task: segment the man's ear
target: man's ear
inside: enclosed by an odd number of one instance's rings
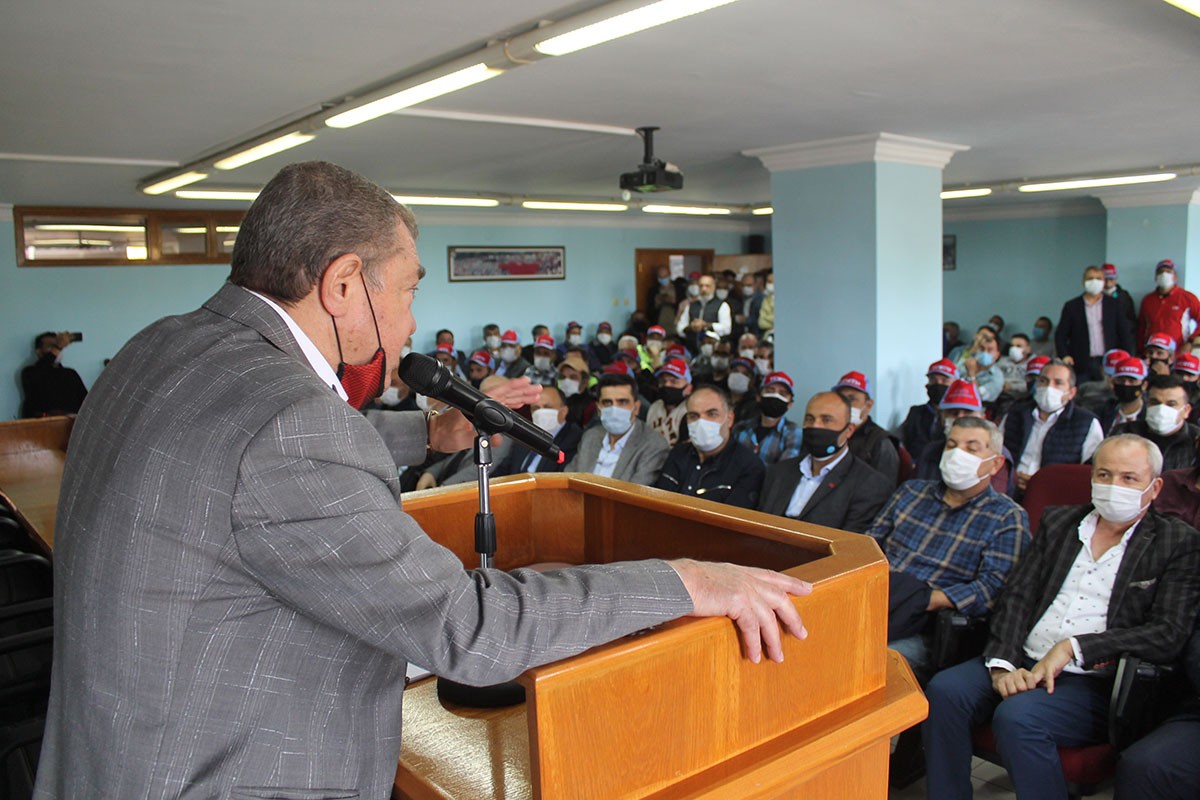
[[[341,256],[331,262],[322,275],[318,283],[319,298],[323,308],[333,317],[342,317],[351,311],[351,299],[357,287],[363,286],[361,275],[363,264],[361,258],[352,252]]]

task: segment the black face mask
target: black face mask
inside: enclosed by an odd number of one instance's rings
[[[1139,398],[1141,394],[1141,386],[1135,385],[1114,384],[1113,391],[1116,397],[1121,404],[1128,404],[1133,402]]]
[[[785,415],[788,409],[788,405],[786,401],[776,397],[767,397],[762,399],[760,404],[760,408],[762,415],[768,418],[777,419]]]
[[[812,427],[807,427],[802,429],[802,447],[815,459],[825,459],[835,454],[841,449],[837,441],[839,437],[846,429],[834,430]]]
[[[658,398],[662,400],[665,405],[674,406],[682,402],[684,398],[683,389],[676,387],[669,387],[665,386],[658,389]]]
[[[930,404],[936,406],[940,403],[948,390],[948,386],[941,384],[928,384],[926,387],[927,394]]]

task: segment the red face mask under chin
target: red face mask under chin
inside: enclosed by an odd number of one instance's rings
[[[377,322],[366,286],[364,277],[363,284],[376,333],[378,346],[373,358],[366,364],[354,365],[345,363],[342,352],[335,319],[333,322],[339,357],[339,362],[336,375],[346,393],[348,403],[357,410],[361,410],[370,402],[382,394],[385,386],[386,368],[386,356],[382,345]]]

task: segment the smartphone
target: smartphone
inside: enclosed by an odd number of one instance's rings
[[[70,342],[83,342],[83,336],[82,332],[73,332],[69,334],[69,338]]]

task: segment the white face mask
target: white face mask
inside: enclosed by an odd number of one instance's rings
[[[1176,279],[1174,273],[1169,271],[1164,271],[1157,274],[1155,280],[1157,287],[1165,291],[1170,289],[1175,286]]]
[[[647,339],[646,348],[652,353],[657,353],[661,351],[663,343],[662,340],[654,339]]]
[[[559,409],[547,408],[533,410],[531,417],[534,425],[546,432],[553,434],[559,426],[558,417]]]
[[[754,348],[744,348],[738,350],[738,355],[743,358],[750,359],[754,358]]]
[[[700,290],[698,284],[690,284],[687,289],[687,293],[690,297],[697,298],[700,294]]]
[[[600,408],[600,416],[601,424],[608,433],[614,436],[622,436],[631,428],[633,419],[632,410],[613,405],[613,406]]]
[[[416,394],[416,403],[419,409],[424,412],[432,411],[434,407],[433,401],[428,396],[421,394]]]
[[[486,347],[490,350],[497,350],[501,344],[501,337],[496,335],[490,335],[485,338]]]
[[[508,346],[500,348],[500,356],[501,360],[507,363],[512,363],[517,359],[518,351],[517,347]]]
[[[755,289],[753,285],[748,286],[743,286],[742,291],[743,297],[747,298],[751,298],[755,293]]]
[[[755,359],[755,363],[758,373],[765,376],[767,374],[771,371],[771,362],[767,359]]]
[[[602,332],[597,334],[597,339],[601,344],[606,345],[610,344],[612,340],[612,335],[606,332]]]
[[[398,387],[391,386],[382,393],[379,399],[382,404],[388,406],[397,406],[401,401]]]
[[[703,344],[700,349],[703,356],[710,359],[714,351],[713,345],[707,344]]]
[[[1104,289],[1104,281],[1101,279],[1087,279],[1083,284],[1085,293],[1088,295],[1093,296],[1099,295]]]
[[[856,426],[862,425],[863,410],[859,408],[851,407],[850,412],[850,422]]]
[[[767,282],[765,289],[766,294],[770,295],[774,295],[775,288],[773,282]]]
[[[1165,435],[1173,433],[1181,426],[1181,409],[1175,409],[1163,404],[1149,406],[1146,411],[1146,421],[1151,430],[1160,435]]]
[[[1010,346],[1008,353],[1010,360],[1015,362],[1019,362],[1025,358],[1025,351],[1022,347],[1016,346]]]
[[[1146,490],[1092,482],[1091,487],[1093,505],[1102,518],[1112,523],[1125,523],[1131,521],[1146,509],[1148,505],[1142,505],[1142,497]]]
[[[982,479],[978,474],[980,466],[996,457],[992,456],[986,460],[957,447],[951,450],[944,451],[940,461],[939,467],[943,482],[950,488],[959,491],[964,491],[977,485]]]
[[[727,383],[730,392],[737,394],[743,394],[748,391],[750,384],[750,377],[740,372],[738,373],[732,373],[728,376]]]
[[[1063,390],[1050,386],[1039,386],[1035,388],[1034,395],[1036,404],[1040,410],[1046,413],[1053,413],[1061,409],[1064,405],[1063,398],[1064,394]]]
[[[728,289],[724,288],[720,288],[716,290],[716,298],[723,300],[727,299],[729,293]]]
[[[723,443],[722,424],[713,420],[701,419],[689,424],[688,431],[690,439],[699,451],[706,453],[716,449]]]
[[[581,334],[569,334],[567,337],[567,343],[574,346],[580,344],[582,340]]]
[[[547,371],[551,369],[551,360],[549,356],[535,356],[534,361],[534,366],[539,371]]]
[[[558,381],[558,387],[565,397],[569,398],[579,393],[580,387],[580,381],[568,378],[563,378]]]

